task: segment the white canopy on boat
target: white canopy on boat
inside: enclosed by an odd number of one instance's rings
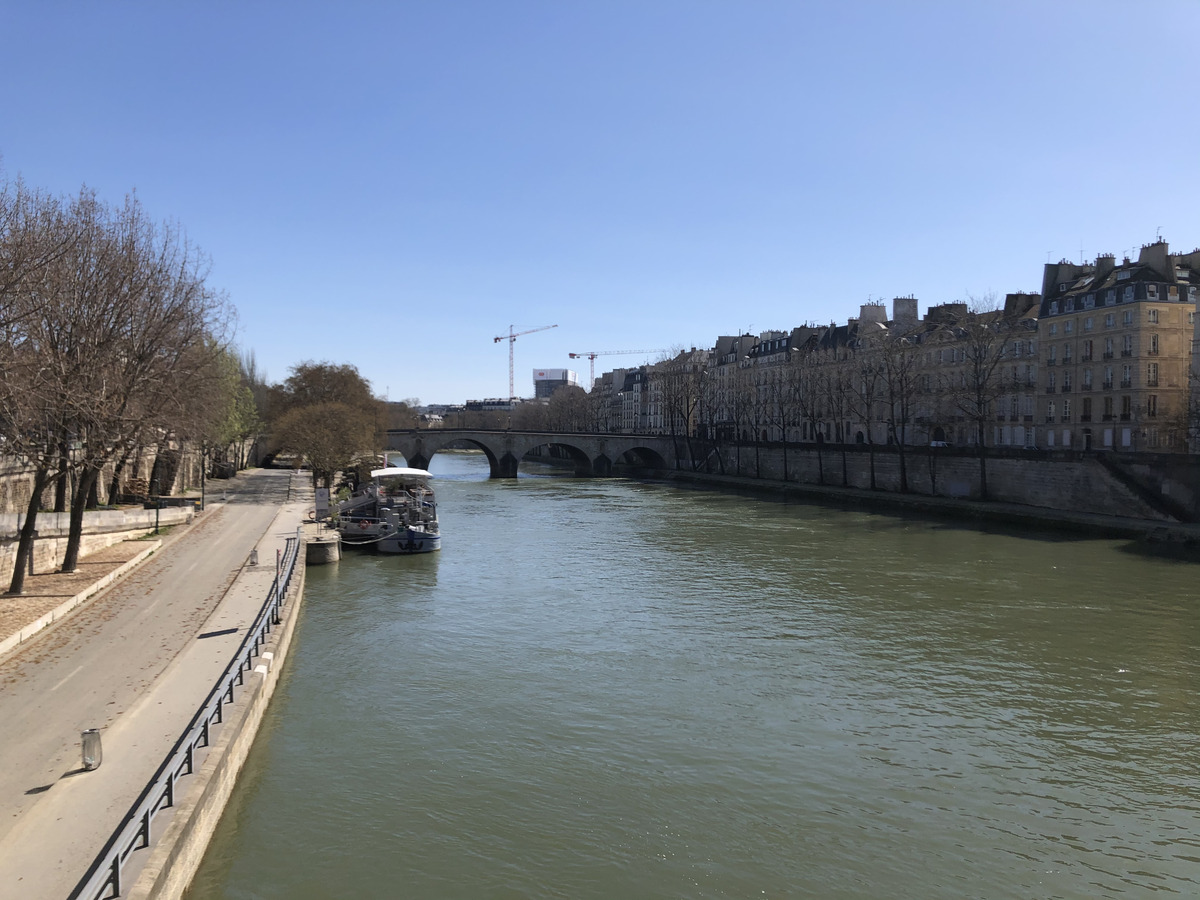
[[[389,467],[373,470],[370,473],[372,478],[389,477],[396,477],[416,479],[428,479],[432,477],[430,473],[426,470],[416,468],[404,467]]]

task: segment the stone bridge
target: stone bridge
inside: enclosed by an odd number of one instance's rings
[[[520,461],[534,449],[548,446],[561,448],[573,460],[576,476],[610,476],[614,466],[645,469],[673,467],[676,455],[671,437],[657,435],[639,435],[596,433],[564,433],[454,429],[420,429],[386,431],[385,449],[403,454],[409,466],[427,469],[432,458],[440,450],[451,448],[472,448],[482,450],[489,461],[491,478],[515,478]]]

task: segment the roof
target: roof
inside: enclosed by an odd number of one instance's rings
[[[431,474],[426,470],[407,467],[389,467],[373,470],[370,473],[372,478],[389,477],[395,477],[408,478],[416,480],[422,480],[432,478]]]

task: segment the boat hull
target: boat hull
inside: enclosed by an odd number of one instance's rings
[[[410,554],[437,551],[441,549],[441,537],[439,533],[413,528],[389,529],[385,523],[365,522],[352,522],[338,530],[344,545],[361,547],[391,554]]]

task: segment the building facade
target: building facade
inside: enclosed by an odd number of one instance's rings
[[[1118,265],[1112,255],[1099,255],[1093,264],[1076,265],[1065,261],[1045,266],[1043,300],[1038,320],[1041,380],[1037,419],[1045,448],[1184,451],[1190,418],[1190,361],[1195,329],[1195,310],[1200,280],[1200,253],[1171,255],[1164,241],[1143,246],[1136,262],[1126,258]]]

